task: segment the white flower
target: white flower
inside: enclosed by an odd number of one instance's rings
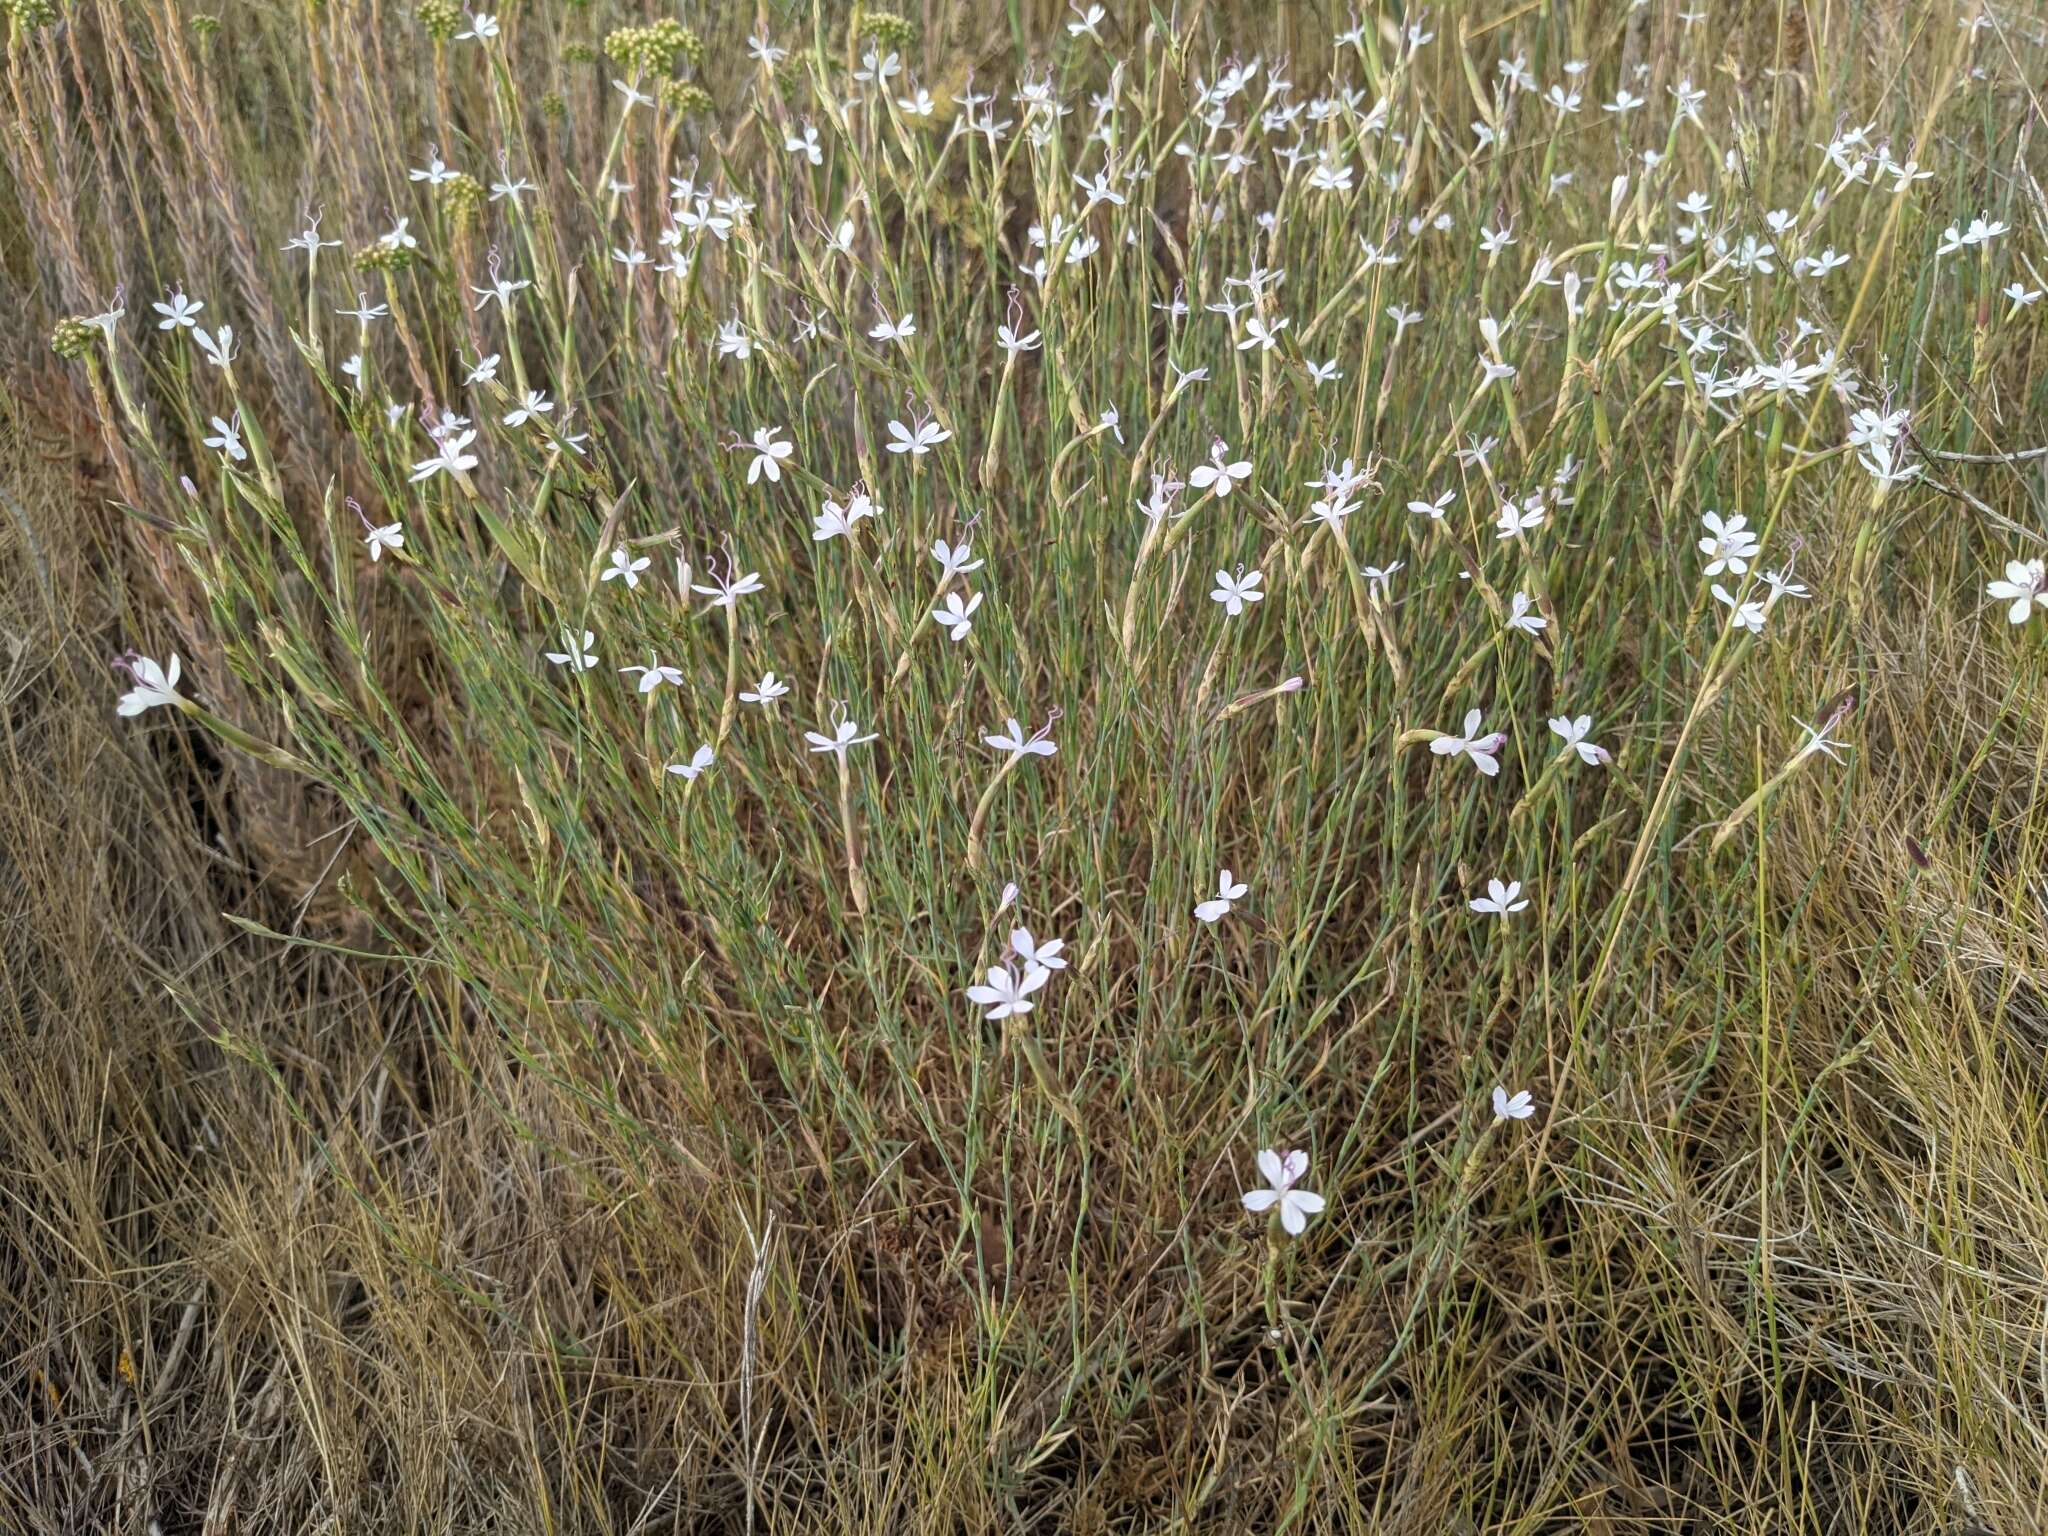
[[[183,703],[182,696],[175,692],[181,669],[180,658],[172,652],[167,670],[152,658],[136,655],[125,658],[119,663],[131,674],[136,686],[122,696],[116,709],[121,717],[131,717],[160,706],[177,707]]]
[[[1700,519],[1709,536],[1699,540],[1697,548],[1709,558],[1704,573],[1711,577],[1727,570],[1739,575],[1747,571],[1749,562],[1758,554],[1760,546],[1755,535],[1747,530],[1747,520],[1742,514],[1735,514],[1725,520],[1716,512],[1709,510]]]
[[[918,421],[914,429],[893,418],[887,425],[891,440],[886,446],[888,452],[899,454],[908,453],[915,457],[925,456],[935,446],[949,439],[952,434],[935,420]]]
[[[805,731],[805,737],[813,753],[832,753],[843,759],[851,746],[876,740],[878,733],[859,735],[857,722],[851,719],[841,719],[834,725],[834,734],[830,737],[814,731]]]
[[[1029,969],[1049,971],[1065,970],[1068,963],[1063,954],[1064,941],[1059,939],[1037,940],[1028,928],[1020,927],[1011,930],[1010,945],[1019,960]]]
[[[1433,520],[1441,520],[1449,506],[1455,503],[1457,492],[1453,489],[1444,491],[1434,502],[1412,500],[1407,503],[1406,509],[1411,513],[1427,517]]]
[[[664,683],[679,688],[684,684],[684,676],[679,668],[660,663],[657,657],[651,656],[650,665],[643,667],[636,665],[619,668],[622,674],[636,672],[642,674],[636,688],[639,693],[650,694]]]
[[[395,551],[404,547],[403,523],[396,521],[391,524],[370,529],[364,541],[368,548],[373,563],[377,563],[385,549]]]
[[[778,483],[782,477],[781,461],[788,459],[793,451],[793,443],[780,437],[780,428],[761,427],[754,432],[751,443],[753,455],[747,474],[747,484],[754,484],[763,473],[771,483]]]
[[[170,294],[168,303],[155,303],[151,306],[162,318],[159,322],[159,330],[168,331],[181,327],[190,328],[196,326],[196,317],[205,307],[203,302],[191,300],[180,290],[175,290]]]
[[[1218,498],[1228,497],[1236,482],[1248,479],[1252,471],[1251,462],[1243,460],[1233,462],[1227,461],[1228,448],[1220,438],[1212,443],[1211,463],[1198,466],[1189,474],[1189,483],[1195,490],[1212,490]]]
[[[543,392],[536,390],[528,390],[520,404],[502,417],[502,424],[508,427],[518,427],[535,418],[551,413],[554,408],[553,404]]]
[[[1264,594],[1259,589],[1263,574],[1255,570],[1240,577],[1234,577],[1229,573],[1219,569],[1215,574],[1217,585],[1210,595],[1213,600],[1223,605],[1228,615],[1234,617],[1241,615],[1246,605],[1262,601]]]
[[[982,738],[985,744],[996,750],[1014,755],[1035,755],[1049,757],[1056,754],[1057,748],[1047,735],[1051,727],[1050,723],[1038,732],[1028,735],[1015,717],[1008,717],[1003,732],[985,734]]]
[[[966,992],[970,1000],[989,1009],[984,1019],[991,1022],[1028,1014],[1034,1007],[1029,996],[1041,988],[1051,974],[1047,969],[1027,966],[1021,980],[1005,965],[998,965],[988,970],[986,984],[971,985]]]
[[[1561,738],[1568,749],[1575,751],[1583,762],[1592,766],[1598,766],[1612,760],[1608,750],[1586,740],[1591,728],[1591,715],[1581,715],[1575,718],[1561,716],[1550,719],[1548,728]]]
[[[648,568],[652,560],[648,557],[634,558],[625,546],[615,546],[611,553],[609,567],[601,573],[600,582],[606,582],[616,579],[622,579],[629,590],[637,588],[640,578],[638,573]]]
[[[1519,881],[1502,882],[1497,879],[1488,879],[1488,895],[1469,900],[1468,905],[1473,912],[1504,917],[1524,909],[1529,905],[1528,899],[1521,896],[1521,886]]]
[[[224,420],[217,415],[210,419],[215,434],[204,439],[205,445],[219,450],[231,460],[238,462],[246,460],[247,454],[240,439],[241,425],[240,411],[236,411],[232,420]]]
[[[949,638],[956,643],[965,639],[972,629],[972,616],[982,602],[983,594],[979,592],[972,593],[964,603],[957,591],[946,595],[943,607],[933,611],[932,617],[948,631]]]
[[[1274,1149],[1261,1149],[1257,1155],[1257,1166],[1268,1187],[1244,1192],[1242,1202],[1247,1211],[1261,1213],[1278,1207],[1282,1227],[1290,1235],[1300,1235],[1304,1230],[1309,1216],[1322,1212],[1327,1204],[1321,1195],[1295,1187],[1308,1170],[1308,1154],[1298,1149],[1282,1153]]]
[[[1767,614],[1762,603],[1745,599],[1739,600],[1718,583],[1714,583],[1710,589],[1714,599],[1730,609],[1730,621],[1733,626],[1744,629],[1753,635],[1761,636]]]
[[[440,442],[437,454],[414,465],[410,479],[411,483],[420,483],[438,473],[462,474],[477,467],[479,460],[463,451],[477,437],[474,429],[456,433]]]
[[[913,315],[906,313],[899,320],[891,321],[885,312],[881,320],[867,332],[871,339],[887,342],[900,342],[918,333]]]
[[[957,546],[952,546],[943,538],[935,540],[930,554],[942,567],[942,581],[949,580],[955,576],[981,568],[985,562],[978,559],[971,559],[971,543],[965,539]]]
[[[666,772],[680,776],[687,781],[693,781],[710,768],[714,760],[714,752],[710,744],[700,744],[688,761],[666,765]]]
[[[1200,922],[1213,923],[1233,910],[1233,904],[1248,892],[1247,883],[1234,881],[1231,870],[1224,868],[1219,875],[1218,894],[1215,898],[1203,901],[1194,908],[1194,915]]]
[[[1533,636],[1539,634],[1547,625],[1548,620],[1533,611],[1533,601],[1527,593],[1519,590],[1513,594],[1510,617],[1507,621],[1508,627],[1520,630]]]
[[[2021,625],[2036,607],[2048,610],[2048,566],[2041,558],[2030,561],[2014,560],[2006,563],[2003,580],[1994,580],[1987,585],[1987,595],[2002,602],[2010,602],[2007,616],[2012,625]]]
[[[1492,1107],[1497,1120],[1526,1120],[1534,1114],[1534,1105],[1531,1093],[1527,1090],[1520,1090],[1510,1097],[1502,1086],[1496,1085],[1492,1091]]]
[[[1434,755],[1465,755],[1481,773],[1490,778],[1500,772],[1497,755],[1507,739],[1505,732],[1483,736],[1479,735],[1483,720],[1483,712],[1476,708],[1469,711],[1465,717],[1461,734],[1442,734],[1431,741],[1430,748]]]
[[[595,643],[595,635],[586,629],[579,639],[573,631],[564,631],[562,637],[564,647],[562,651],[543,652],[545,659],[556,666],[568,666],[578,672],[586,671],[596,666],[599,659],[588,649]]]
[[[741,702],[765,706],[786,695],[790,687],[771,670],[764,673],[752,689],[741,691],[738,696]]]

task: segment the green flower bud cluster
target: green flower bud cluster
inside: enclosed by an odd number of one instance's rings
[[[86,356],[94,346],[100,329],[88,321],[77,317],[68,317],[58,322],[50,338],[51,349],[59,357],[72,362]]]
[[[486,200],[486,191],[481,182],[466,173],[458,173],[443,181],[439,189],[439,196],[454,225],[461,227],[469,223],[483,207]]]
[[[436,42],[446,43],[451,40],[459,29],[463,19],[462,10],[455,0],[419,0],[416,13],[423,27]]]
[[[414,248],[394,242],[379,241],[355,253],[354,264],[360,269],[393,273],[408,269],[415,263],[417,253]]]
[[[549,120],[558,121],[566,116],[566,103],[564,97],[557,91],[548,91],[542,95],[539,105],[542,115]]]
[[[712,113],[715,104],[709,93],[693,81],[669,80],[663,83],[658,93],[661,105],[677,118]]]
[[[908,46],[915,38],[915,27],[898,13],[861,7],[855,12],[853,25],[856,36],[870,40],[885,49],[900,49]]]
[[[595,64],[601,56],[594,45],[582,41],[570,41],[562,47],[561,56],[565,62],[581,64]]]
[[[0,0],[0,13],[4,13],[22,33],[33,32],[56,22],[57,13],[53,0]]]
[[[672,18],[665,18],[650,25],[621,27],[606,37],[605,52],[621,65],[650,77],[662,77],[672,74],[678,57],[682,57],[694,68],[702,61],[705,47],[697,35]]]

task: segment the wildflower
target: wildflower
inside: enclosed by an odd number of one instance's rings
[[[1733,626],[1746,630],[1753,635],[1761,636],[1767,615],[1763,604],[1744,598],[1739,599],[1718,583],[1714,583],[1710,589],[1714,599],[1730,610],[1730,621]]]
[[[388,525],[370,528],[364,540],[373,564],[378,562],[382,553],[387,550],[396,551],[403,548],[405,543],[402,521],[395,521]]]
[[[1228,448],[1221,438],[1217,438],[1212,443],[1211,462],[1197,467],[1190,472],[1188,483],[1196,490],[1211,491],[1219,498],[1227,498],[1237,482],[1248,479],[1253,469],[1249,460],[1227,461]]]
[[[878,733],[859,735],[857,722],[851,719],[841,719],[834,725],[834,734],[830,737],[814,731],[805,731],[805,737],[813,753],[832,753],[843,760],[850,747],[877,739]]]
[[[621,674],[641,673],[636,690],[642,694],[650,694],[665,683],[680,688],[684,682],[684,676],[679,668],[660,663],[657,657],[651,656],[650,665],[643,667],[635,665],[619,668]]]
[[[891,321],[885,311],[882,319],[868,331],[869,337],[878,341],[889,342],[902,342],[917,333],[913,314],[905,313],[899,320]]]
[[[1497,1120],[1527,1120],[1535,1113],[1533,1099],[1529,1090],[1520,1090],[1510,1097],[1502,1086],[1496,1085],[1492,1091],[1492,1107]]]
[[[153,303],[152,308],[163,317],[159,322],[158,329],[167,332],[181,327],[191,328],[196,326],[196,315],[206,307],[203,302],[189,299],[182,290],[174,290],[169,294],[167,303]]]
[[[589,649],[595,642],[595,635],[586,629],[581,634],[580,641],[574,631],[564,631],[562,635],[564,650],[544,652],[545,659],[556,666],[567,666],[576,672],[586,671],[596,666],[599,660]]]
[[[1461,734],[1441,734],[1430,742],[1432,754],[1448,756],[1461,754],[1467,756],[1481,773],[1491,778],[1499,773],[1497,755],[1506,742],[1506,732],[1483,736],[1478,733],[1483,722],[1482,710],[1474,708],[1465,715]]]
[[[943,607],[933,611],[933,617],[947,631],[951,640],[956,643],[965,639],[972,629],[972,616],[982,602],[983,593],[973,592],[963,604],[959,592],[946,593]]]
[[[1535,637],[1547,626],[1548,620],[1533,611],[1534,604],[1528,593],[1518,590],[1513,595],[1511,602],[1511,614],[1507,621],[1508,627],[1519,630]]]
[[[1234,881],[1231,869],[1225,868],[1220,871],[1217,896],[1199,903],[1194,909],[1194,916],[1203,923],[1214,923],[1232,911],[1234,903],[1248,893],[1247,883]]]
[[[788,459],[793,451],[793,443],[780,437],[780,428],[761,427],[755,430],[751,442],[753,454],[747,473],[747,484],[754,484],[763,473],[771,483],[779,483],[782,477],[782,461]]]
[[[1996,600],[2010,603],[2007,614],[2009,623],[2016,626],[2022,624],[2036,607],[2048,610],[2048,566],[2041,558],[2028,561],[2013,560],[2006,564],[2003,579],[1994,580],[1987,585],[1987,595]]]
[[[477,467],[479,460],[463,451],[476,437],[475,430],[464,430],[440,441],[438,453],[414,465],[410,479],[412,483],[419,483],[442,471],[458,476]]]
[[[764,673],[751,689],[741,691],[738,696],[741,702],[763,706],[769,705],[789,692],[789,685],[780,679],[772,670]]]
[[[132,717],[155,707],[182,707],[184,699],[176,690],[181,670],[180,658],[173,652],[167,669],[151,658],[132,653],[117,660],[117,667],[129,673],[136,685],[122,696],[117,706],[117,713],[123,717]]]
[[[1277,1208],[1282,1228],[1291,1236],[1298,1236],[1304,1231],[1309,1217],[1322,1212],[1326,1205],[1324,1196],[1295,1187],[1307,1171],[1309,1160],[1306,1151],[1292,1150],[1282,1153],[1273,1149],[1261,1149],[1257,1155],[1257,1166],[1268,1187],[1245,1192],[1242,1197],[1243,1208],[1255,1214]]]
[[[601,582],[608,582],[615,579],[623,580],[628,589],[636,589],[640,580],[639,573],[651,565],[651,557],[633,557],[625,545],[614,546],[611,554],[609,567],[602,572],[600,578]]]
[[[1035,1005],[1030,1000],[1031,994],[1043,987],[1051,973],[1046,969],[1027,966],[1021,979],[1005,964],[989,968],[986,983],[969,986],[966,994],[972,1002],[989,1009],[984,1021],[993,1022],[1030,1013]]]
[[[757,572],[750,572],[730,581],[715,572],[711,572],[713,585],[692,584],[691,591],[711,598],[710,606],[714,608],[734,608],[739,597],[763,591],[764,587]]]
[[[666,772],[680,776],[687,782],[694,781],[711,767],[715,756],[713,749],[709,744],[700,744],[688,761],[666,764]]]
[[[891,441],[885,445],[889,452],[899,454],[908,453],[914,457],[922,457],[939,444],[949,439],[952,434],[932,419],[921,420],[912,428],[893,418],[888,424]]]
[[[503,416],[502,424],[508,427],[518,427],[533,419],[552,412],[554,405],[542,391],[528,389],[520,405]]]
[[[1407,503],[1406,510],[1413,514],[1424,516],[1433,520],[1441,520],[1449,507],[1455,502],[1457,493],[1454,489],[1445,491],[1432,502],[1412,500]]]
[[[1247,604],[1260,602],[1265,594],[1258,590],[1263,574],[1256,570],[1238,577],[1220,569],[1215,574],[1217,586],[1210,594],[1213,600],[1223,605],[1228,615],[1234,617],[1241,615]]]
[[[1504,501],[1495,523],[1498,541],[1507,541],[1541,525],[1546,515],[1540,495],[1532,495],[1518,505],[1512,501]]]
[[[216,415],[210,419],[215,434],[202,439],[205,445],[219,450],[231,460],[237,462],[246,460],[247,454],[241,441],[241,415],[238,409],[230,420],[224,420]]]
[[[1598,766],[1611,761],[1611,752],[1585,739],[1591,730],[1591,715],[1581,715],[1575,718],[1561,716],[1550,719],[1548,728],[1562,740],[1566,748],[1576,752],[1582,762],[1592,766]]]
[[[1528,907],[1530,901],[1521,895],[1522,888],[1519,881],[1502,882],[1497,879],[1488,879],[1486,896],[1471,899],[1468,903],[1469,908],[1476,913],[1505,917]]]
[[[956,547],[941,538],[935,540],[930,552],[932,557],[942,566],[942,581],[949,581],[955,576],[981,568],[986,562],[978,559],[971,559],[971,542],[965,539]]]
[[[823,157],[816,128],[806,121],[801,135],[786,135],[784,146],[786,152],[803,156],[813,166],[822,165]]]
[[[1003,731],[985,734],[982,739],[987,746],[1016,757],[1031,755],[1051,757],[1057,753],[1056,744],[1049,739],[1051,721],[1037,732],[1028,735],[1015,717],[1008,717],[1005,722]]]

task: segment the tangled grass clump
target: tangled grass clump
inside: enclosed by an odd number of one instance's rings
[[[4,408],[6,1046],[0,1527],[71,1529],[2018,1530],[2042,1526],[2044,863],[2048,621],[2040,18],[2017,8],[1730,8],[1707,24],[1667,0],[1405,11],[1036,4],[648,15],[611,6],[238,13],[233,49],[163,7],[80,0],[10,30],[1,258],[18,290]]]

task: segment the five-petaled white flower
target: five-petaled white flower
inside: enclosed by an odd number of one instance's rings
[[[373,563],[377,563],[385,550],[396,551],[404,547],[403,522],[395,521],[388,525],[370,528],[364,540]]]
[[[1217,896],[1199,903],[1194,909],[1194,916],[1201,922],[1214,923],[1233,910],[1233,904],[1248,892],[1248,883],[1234,880],[1231,869],[1225,868],[1220,871]]]
[[[196,317],[205,307],[203,302],[189,299],[182,290],[173,290],[170,295],[167,303],[154,303],[152,307],[162,318],[157,327],[164,332],[182,327],[189,328],[196,326]]]
[[[599,658],[590,652],[590,648],[595,642],[595,635],[586,629],[579,638],[574,631],[564,631],[562,637],[564,647],[563,651],[552,651],[544,652],[545,659],[556,666],[567,666],[578,672],[586,671],[598,665]]]
[[[599,575],[601,583],[621,578],[629,589],[636,589],[640,580],[639,572],[648,568],[652,558],[643,556],[636,559],[624,545],[613,547],[610,558],[610,566]]]
[[[1245,1192],[1242,1197],[1243,1208],[1254,1213],[1262,1213],[1277,1207],[1281,1226],[1290,1236],[1298,1236],[1304,1231],[1309,1217],[1322,1212],[1326,1204],[1324,1196],[1296,1187],[1307,1171],[1309,1162],[1307,1152],[1297,1149],[1283,1153],[1274,1149],[1261,1149],[1257,1155],[1257,1166],[1268,1187]]]
[[[1049,739],[1050,723],[1035,733],[1027,734],[1016,717],[1008,717],[1003,731],[985,734],[982,738],[985,744],[996,750],[1014,755],[1036,755],[1049,757],[1056,754],[1056,744]]]
[[[989,1009],[984,1019],[993,1022],[1032,1012],[1031,995],[1044,986],[1051,973],[1042,967],[1026,966],[1021,979],[1006,965],[997,965],[988,970],[986,983],[973,985],[966,990],[970,1001]]]
[[[755,430],[751,442],[753,456],[747,472],[747,484],[754,484],[764,474],[771,483],[779,483],[782,477],[782,461],[788,459],[793,451],[793,442],[780,437],[780,428],[764,427]]]
[[[1549,720],[1549,729],[1562,739],[1567,749],[1574,751],[1584,763],[1595,767],[1611,761],[1611,753],[1606,749],[1587,740],[1592,724],[1591,716],[1587,714],[1574,717],[1559,716]]]
[[[2036,608],[2048,611],[2048,564],[2039,558],[2029,561],[2012,560],[2006,564],[2003,579],[1994,580],[1987,585],[1987,595],[1996,600],[2010,603],[2006,616],[2012,625],[2021,625]]]
[[[1011,931],[1010,946],[1020,962],[1030,969],[1053,971],[1066,969],[1068,963],[1063,953],[1065,941],[1058,939],[1037,940],[1029,929],[1020,926]]]
[[[1220,569],[1214,574],[1217,585],[1210,595],[1213,600],[1223,605],[1228,615],[1234,617],[1241,615],[1247,605],[1261,601],[1264,595],[1259,589],[1263,573],[1255,570],[1238,577]]]
[[[1704,574],[1710,577],[1721,574],[1724,569],[1740,575],[1747,571],[1749,563],[1758,554],[1760,546],[1755,535],[1748,530],[1746,517],[1736,513],[1725,519],[1711,509],[1702,516],[1701,522],[1708,535],[1699,540],[1697,547],[1708,560]]]
[[[440,441],[438,454],[414,464],[410,479],[411,483],[419,483],[443,472],[459,476],[478,466],[478,458],[463,451],[478,435],[473,429],[455,433]]]
[[[155,707],[183,705],[183,697],[175,691],[181,669],[180,658],[172,652],[167,669],[150,657],[131,655],[120,659],[117,664],[128,672],[136,685],[121,697],[116,710],[121,717],[132,717]]]
[[[1188,483],[1196,490],[1211,490],[1219,498],[1228,497],[1237,482],[1248,479],[1252,472],[1252,465],[1248,460],[1228,461],[1228,448],[1221,438],[1213,440],[1210,463],[1198,466],[1190,472]]]
[[[877,739],[878,733],[859,734],[858,723],[851,719],[840,719],[834,726],[834,733],[831,737],[808,729],[804,734],[812,753],[833,753],[843,759],[850,747]]]
[[[1526,1120],[1534,1114],[1534,1105],[1531,1093],[1527,1090],[1521,1090],[1510,1096],[1501,1085],[1496,1085],[1492,1091],[1492,1107],[1497,1120]]]
[[[1468,904],[1471,910],[1478,913],[1498,916],[1504,919],[1510,914],[1525,909],[1530,903],[1521,893],[1522,888],[1519,881],[1503,882],[1497,879],[1488,879],[1488,895],[1471,899]]]
[[[711,767],[715,756],[713,749],[709,744],[700,744],[688,761],[666,764],[666,772],[682,777],[686,781],[694,781]]]
[[[899,454],[908,453],[915,457],[924,456],[939,444],[949,439],[952,434],[934,419],[921,420],[911,428],[900,421],[892,419],[887,425],[891,441],[885,445],[889,452]]]
[[[741,702],[765,706],[786,695],[789,691],[789,685],[778,677],[771,669],[765,673],[752,689],[742,690],[738,696]]]
[[[1506,733],[1480,734],[1483,718],[1482,710],[1475,708],[1468,711],[1463,723],[1462,734],[1441,734],[1431,741],[1430,748],[1435,755],[1465,755],[1479,771],[1490,778],[1499,772],[1498,754],[1506,740]]]
[[[950,639],[956,643],[965,639],[972,630],[972,617],[982,602],[983,594],[975,591],[963,602],[958,592],[947,593],[942,607],[933,611],[932,616],[948,632]]]
[[[684,682],[684,675],[679,668],[660,663],[657,657],[651,657],[651,664],[645,667],[635,665],[619,668],[621,673],[641,673],[636,691],[648,695],[665,683],[680,688]]]

